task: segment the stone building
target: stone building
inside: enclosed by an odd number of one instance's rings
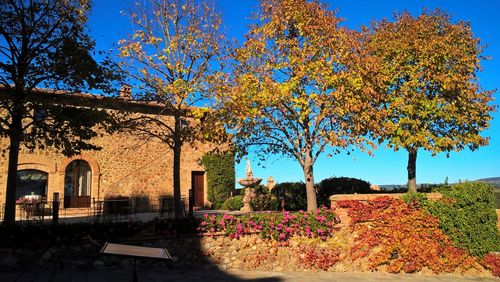
[[[91,142],[103,148],[98,151],[84,151],[79,155],[67,157],[53,150],[30,150],[21,147],[18,166],[18,186],[16,196],[18,198],[28,195],[41,195],[51,202],[54,192],[58,192],[63,202],[60,207],[64,210],[84,213],[94,202],[105,198],[125,196],[140,199],[139,206],[146,210],[149,206],[158,205],[158,199],[163,196],[173,196],[173,153],[167,145],[157,140],[146,140],[129,133],[120,132],[112,134],[104,134]],[[201,163],[202,156],[216,148],[214,144],[200,142],[193,145],[186,145],[182,148],[181,167],[181,196],[187,198],[192,187],[195,198],[195,206],[200,207],[209,205],[207,198],[207,185],[204,168]],[[139,102],[121,98],[115,99],[85,94],[59,95],[56,101],[79,106],[91,106],[110,109],[126,108],[128,112],[146,114],[156,112],[161,107],[157,104]],[[0,208],[4,205],[8,162],[6,154],[0,157]],[[7,139],[0,139],[0,147],[7,148],[9,143]],[[172,117],[164,116],[168,120],[174,121]]]

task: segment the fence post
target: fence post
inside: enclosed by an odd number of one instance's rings
[[[191,216],[193,216],[194,197],[194,189],[192,188],[190,189],[189,190],[188,196],[189,214]]]
[[[57,224],[58,223],[59,213],[59,207],[60,203],[59,198],[59,194],[58,192],[54,192],[53,194],[52,209],[52,218],[53,224]]]

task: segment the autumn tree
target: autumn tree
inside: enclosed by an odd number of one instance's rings
[[[176,217],[181,217],[180,161],[183,144],[205,139],[207,132],[201,130],[207,127],[208,122],[206,113],[211,101],[210,86],[218,75],[214,70],[218,67],[217,60],[224,51],[224,37],[220,29],[221,19],[214,7],[214,3],[192,0],[152,0],[139,3],[131,10],[130,17],[134,27],[134,33],[126,39],[120,41],[120,55],[136,92],[134,98],[146,102],[155,102],[163,108],[157,114],[138,116],[125,120],[124,124],[129,130],[147,138],[155,138],[165,143],[173,152],[173,173],[174,207]],[[221,131],[222,127],[218,128],[215,126],[211,128],[212,133]],[[165,116],[170,116],[173,120],[166,119]]]
[[[42,147],[50,147],[61,151],[68,156],[85,149],[98,149],[88,141],[96,135],[95,126],[108,119],[108,115],[103,111],[73,107],[61,104],[59,97],[65,97],[75,92],[92,89],[110,90],[110,81],[116,77],[110,60],[105,59],[99,64],[92,56],[94,49],[94,43],[88,35],[85,28],[86,16],[91,7],[89,2],[84,0],[69,0],[65,1],[51,0],[6,0],[0,2],[0,101],[0,137],[9,138],[8,159],[8,168],[4,223],[11,223],[15,221],[16,182],[19,150],[21,145],[31,149]]]
[[[380,78],[379,89],[387,95],[386,105],[388,114],[385,124],[387,143],[396,150],[405,149],[408,153],[408,191],[416,191],[416,162],[418,149],[428,150],[434,155],[441,152],[460,151],[467,147],[472,150],[488,144],[488,138],[480,136],[480,132],[488,128],[494,108],[491,104],[493,91],[482,90],[478,83],[477,73],[480,69],[483,48],[480,44],[479,39],[474,37],[469,22],[452,23],[449,15],[441,11],[437,10],[432,12],[425,12],[416,18],[407,13],[397,14],[394,22],[386,20],[373,23],[366,35],[366,50],[379,70],[377,74]]]
[[[245,153],[251,151],[264,159],[270,154],[279,154],[296,159],[303,170],[306,186],[308,211],[317,209],[313,168],[316,160],[322,153],[339,153],[345,150],[349,151],[356,147],[365,148],[367,144],[373,145],[367,137],[370,132],[376,132],[379,112],[373,109],[379,99],[373,91],[363,83],[362,76],[357,72],[362,70],[356,64],[360,59],[357,33],[338,27],[340,20],[323,5],[316,1],[310,2],[303,0],[263,0],[261,4],[256,23],[247,34],[244,46],[234,52],[234,69],[226,86],[220,90],[221,108],[226,110],[226,120],[229,130],[236,135],[238,148]]]

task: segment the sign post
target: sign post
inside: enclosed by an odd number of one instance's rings
[[[136,262],[137,258],[143,258],[158,259],[169,260],[172,258],[167,249],[165,248],[157,248],[137,246],[109,243],[107,241],[101,250],[100,254],[107,254],[112,255],[125,256],[134,258],[133,273],[132,281],[137,282],[137,273]]]

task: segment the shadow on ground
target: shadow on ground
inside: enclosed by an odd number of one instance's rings
[[[188,222],[175,223],[169,220],[159,222],[140,223],[130,222],[90,224],[92,223],[62,224],[55,226],[50,223],[39,222],[35,223],[21,223],[14,228],[8,229],[2,226],[0,237],[0,282],[17,281],[132,281],[133,258],[99,254],[105,242],[152,247],[167,248],[174,259],[170,261],[147,259],[137,259],[138,281],[252,281],[273,282],[284,281],[275,273],[260,273],[258,277],[250,272],[236,273],[220,269],[218,265],[205,255],[201,245],[201,237],[190,231]]]

